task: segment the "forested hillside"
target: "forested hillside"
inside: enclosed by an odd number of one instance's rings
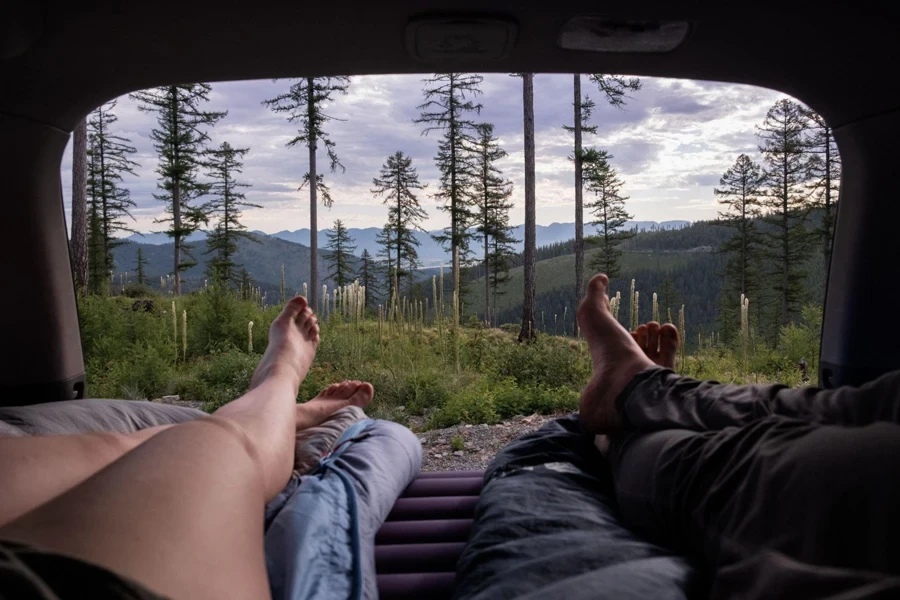
[[[734,234],[732,230],[716,222],[701,221],[685,227],[641,232],[623,243],[622,275],[611,280],[611,295],[620,292],[624,298],[630,294],[631,279],[635,279],[641,321],[651,318],[652,293],[657,293],[661,320],[666,320],[670,308],[674,319],[683,304],[689,328],[694,334],[687,344],[695,346],[697,333],[704,336],[727,329],[739,327],[739,320],[732,324],[722,321],[723,306],[732,307],[726,313],[738,313],[740,298],[724,298],[726,256],[718,251]],[[537,248],[536,306],[539,331],[562,335],[573,334],[573,310],[577,303],[574,292],[574,268],[573,241],[569,241]],[[498,288],[497,309],[491,320],[496,324],[519,324],[521,319],[523,269],[521,254],[513,258],[509,281]],[[824,297],[824,266],[821,253],[806,261],[804,269],[808,274],[802,298],[803,303],[821,304]],[[484,317],[484,280],[474,268],[467,282],[465,314]],[[596,250],[589,242],[585,249],[588,265]],[[757,303],[771,302],[771,297],[754,298],[754,311]],[[619,320],[628,323],[628,310],[622,310]],[[814,223],[819,216],[814,212],[809,218]]]
[[[234,257],[235,262],[246,269],[254,286],[260,287],[263,292],[278,292],[278,297],[272,294],[268,296],[270,303],[280,301],[281,268],[283,264],[287,292],[292,294],[301,290],[303,283],[309,281],[309,247],[262,234],[254,231],[254,241],[243,239],[237,241],[237,251]],[[116,269],[115,285],[120,286],[127,272],[127,282],[136,283],[137,251],[139,247],[146,261],[145,274],[151,287],[158,289],[160,278],[172,272],[172,244],[139,244],[132,242],[125,242],[113,250]],[[202,288],[208,280],[207,269],[211,254],[207,254],[207,248],[205,238],[194,243],[193,255],[198,259],[198,264],[184,271],[184,285],[188,291]],[[324,274],[328,272],[326,261],[319,257],[320,272]],[[323,283],[332,286],[330,278],[325,277]]]

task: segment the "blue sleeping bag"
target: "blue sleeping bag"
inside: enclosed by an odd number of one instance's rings
[[[593,437],[584,433],[576,416],[555,420],[537,431],[511,442],[499,453],[487,471],[470,538],[458,564],[456,599],[552,598],[579,599],[682,599],[705,594],[686,559],[637,537],[619,522],[608,465],[593,445]]]

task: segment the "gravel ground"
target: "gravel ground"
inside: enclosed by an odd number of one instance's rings
[[[482,470],[486,468],[498,451],[510,441],[524,434],[535,430],[557,417],[536,415],[521,416],[493,425],[460,425],[449,428],[422,432],[417,434],[423,447],[423,458],[422,471],[451,471]],[[461,438],[463,450],[456,450],[452,444],[453,438]]]

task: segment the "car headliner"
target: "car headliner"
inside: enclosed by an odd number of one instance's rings
[[[816,15],[807,2],[745,3],[719,10],[684,0],[618,2],[614,5],[594,1],[506,2],[495,0],[360,2],[203,2],[195,0],[165,0],[154,2],[8,1],[0,36],[40,26],[40,35],[22,55],[0,60],[0,113],[18,116],[70,131],[79,118],[104,101],[133,90],[168,83],[347,74],[417,73],[439,71],[520,72],[601,72],[739,82],[780,90],[806,102],[838,126],[900,106],[900,80],[886,75],[883,65],[895,65],[899,57],[892,20],[872,18],[857,23],[819,3]],[[518,22],[518,39],[510,56],[503,60],[421,62],[408,55],[404,30],[411,16],[432,15],[498,15]],[[579,14],[622,19],[685,19],[692,25],[686,41],[674,51],[661,54],[612,54],[562,50],[557,43],[562,23]]]

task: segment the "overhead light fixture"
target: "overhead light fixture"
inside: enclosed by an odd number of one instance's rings
[[[516,38],[517,26],[515,22],[504,18],[480,17],[422,17],[411,20],[407,27],[406,34],[408,51],[414,58],[424,61],[451,60],[499,60],[507,57],[511,51]]]
[[[684,41],[689,31],[689,24],[685,21],[633,21],[612,19],[601,17],[582,16],[572,18],[564,24],[559,37],[559,44],[563,49],[615,53],[655,53],[672,51]]]

